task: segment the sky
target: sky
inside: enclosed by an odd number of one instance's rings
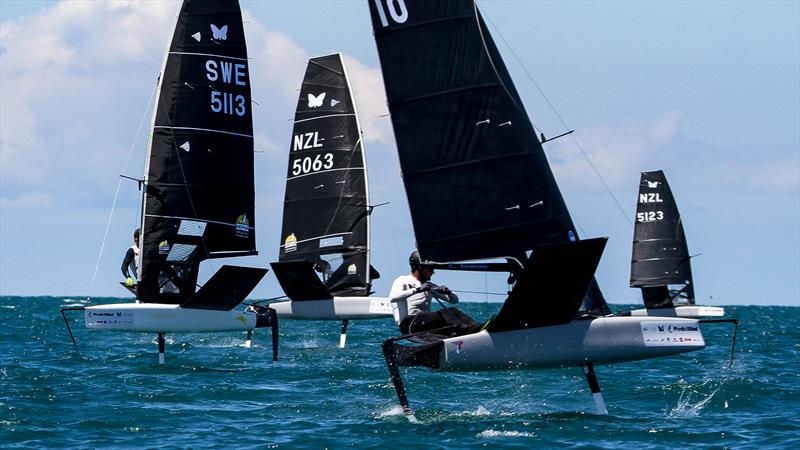
[[[574,128],[574,135],[545,144],[545,151],[582,237],[610,237],[596,276],[609,303],[641,303],[640,291],[629,287],[632,228],[640,171],[662,169],[666,173],[683,218],[693,264],[698,304],[800,305],[800,1],[615,2],[482,0],[478,2],[535,126],[550,137]],[[178,5],[176,1],[77,1],[3,0],[0,4],[0,295],[126,296],[119,267],[138,221],[136,184],[118,176],[141,178],[152,111],[149,107]],[[294,110],[306,62],[311,57],[343,52],[361,117],[369,172],[371,203],[391,202],[376,209],[372,219],[372,262],[383,276],[372,285],[378,295],[386,295],[395,277],[408,272],[407,257],[415,245],[366,1],[241,0],[250,61],[256,149],[256,227],[259,256],[203,263],[201,279],[225,263],[263,267],[277,259],[285,176]],[[502,301],[506,276],[438,271],[433,280],[460,292],[466,301]],[[250,296],[265,299],[283,294],[270,273]]]

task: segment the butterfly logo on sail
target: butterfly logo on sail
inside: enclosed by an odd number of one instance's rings
[[[290,235],[286,237],[284,244],[284,252],[287,253],[291,252],[296,251],[297,247],[297,240],[296,236],[292,233]]]
[[[308,107],[311,108],[316,108],[322,106],[323,104],[324,99],[326,95],[326,91],[316,96],[310,93],[308,95]]]
[[[249,237],[249,221],[246,214],[238,216],[236,221],[235,232],[235,236],[245,238]]]
[[[648,187],[654,189],[658,187],[659,182],[657,181],[652,181],[654,182],[648,181],[647,180]]]
[[[226,40],[227,38],[228,27],[229,26],[225,25],[220,28],[213,24],[209,24],[212,31],[213,39],[216,40]]]

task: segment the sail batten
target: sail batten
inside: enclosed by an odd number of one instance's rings
[[[282,273],[308,266],[287,264],[306,260],[320,274],[325,287],[330,293],[340,295],[368,295],[371,283],[369,265],[369,234],[367,181],[362,137],[356,111],[341,54],[335,54],[309,60],[298,100],[290,146],[279,260]]]

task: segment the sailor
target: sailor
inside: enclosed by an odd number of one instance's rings
[[[418,251],[413,251],[409,258],[411,274],[398,277],[393,283],[389,296],[396,322],[400,327],[401,332],[405,333],[409,332],[411,324],[418,315],[431,312],[431,301],[435,298],[454,304],[459,302],[458,296],[445,286],[439,286],[429,281],[434,272],[433,268],[422,266]]]
[[[126,253],[121,266],[122,275],[126,278],[125,284],[129,287],[136,285],[137,273],[137,266],[136,266],[139,253],[139,242],[140,230],[136,229],[133,234],[134,245],[130,246]]]

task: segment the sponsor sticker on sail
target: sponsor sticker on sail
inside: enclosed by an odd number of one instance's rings
[[[347,269],[348,276],[349,275],[356,275],[357,273],[357,269],[356,264],[350,264]]]
[[[652,347],[679,346],[697,346],[701,347],[705,345],[699,323],[695,320],[688,321],[670,322],[653,321],[641,322],[642,335],[645,346]]]
[[[247,214],[243,214],[238,217],[236,221],[235,232],[236,237],[249,238],[249,221],[246,215]]]
[[[284,252],[287,253],[296,251],[297,247],[297,240],[296,236],[292,233],[288,236],[287,236],[284,242]]]
[[[170,245],[167,240],[166,240],[159,242],[158,248],[159,254],[164,255],[165,255],[169,254],[170,250]]]

